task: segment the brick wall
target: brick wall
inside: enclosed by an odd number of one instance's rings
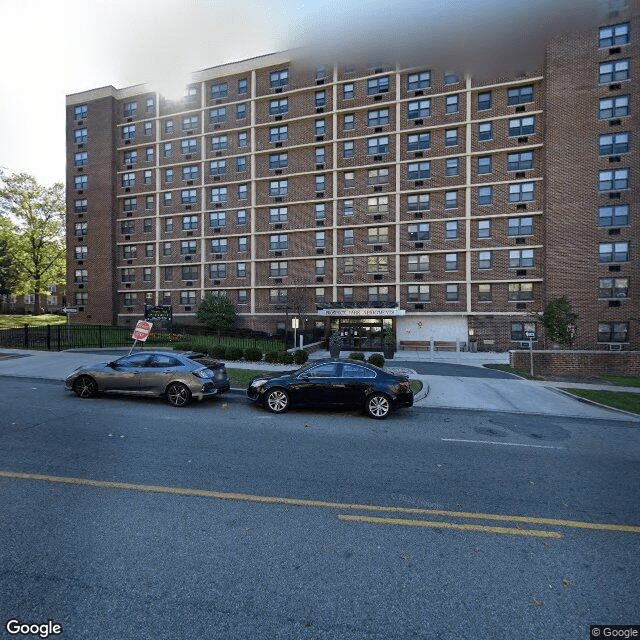
[[[534,373],[546,376],[568,376],[584,378],[595,378],[604,373],[617,375],[640,376],[640,351],[615,352],[603,351],[559,351],[533,351],[534,363]],[[526,351],[510,351],[510,365],[515,368],[528,371],[530,367],[530,353]]]

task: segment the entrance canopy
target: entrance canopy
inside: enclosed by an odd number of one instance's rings
[[[407,313],[404,309],[394,308],[375,307],[357,308],[344,308],[332,307],[328,308],[318,309],[317,315],[327,317],[356,317],[360,318],[371,317],[382,317],[403,316]]]

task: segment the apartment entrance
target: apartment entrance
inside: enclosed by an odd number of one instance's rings
[[[338,320],[338,328],[343,340],[343,350],[354,351],[381,351],[383,347],[384,329],[386,325],[391,326],[393,320],[380,318],[342,318]]]

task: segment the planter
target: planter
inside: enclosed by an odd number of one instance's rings
[[[331,347],[329,351],[330,353],[330,357],[336,359],[334,358],[339,358],[340,352],[340,347]]]
[[[383,354],[386,360],[393,359],[395,351],[396,350],[395,345],[383,345]]]

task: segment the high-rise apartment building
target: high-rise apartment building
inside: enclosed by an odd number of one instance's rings
[[[391,323],[399,341],[456,341],[491,350],[514,348],[533,330],[543,346],[539,315],[551,299],[566,295],[578,317],[575,345],[582,348],[639,348],[640,342],[638,235],[639,16],[636,4],[620,8],[594,29],[551,39],[540,67],[516,77],[482,78],[430,66],[336,64],[315,67],[288,51],[196,72],[180,100],[169,100],[145,86],[95,89],[67,97],[67,194],[68,304],[77,305],[79,322],[135,324],[147,305],[169,305],[175,323],[192,324],[199,303],[207,293],[227,296],[237,307],[239,326],[259,331],[279,332],[296,317],[302,327],[340,327],[350,348],[379,348],[383,327]]]

